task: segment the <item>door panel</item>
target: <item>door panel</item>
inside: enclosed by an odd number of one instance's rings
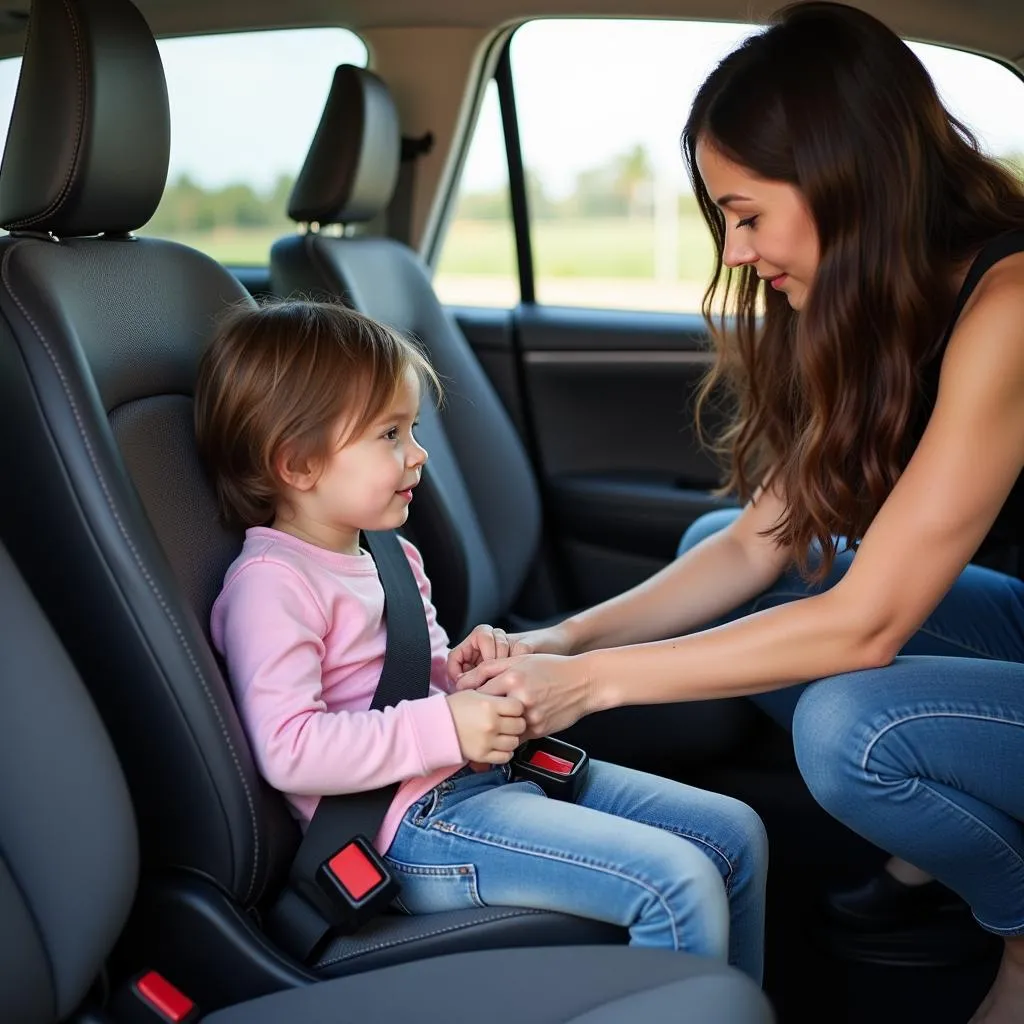
[[[528,439],[526,419],[519,384],[514,339],[514,314],[511,310],[499,308],[448,307],[468,341],[510,415],[521,438]]]
[[[704,512],[733,504],[711,494],[721,475],[713,456],[698,443],[693,411],[697,387],[710,363],[703,320],[696,316],[580,310],[524,305],[512,313],[459,310],[459,322],[520,427],[529,422],[531,447],[545,489],[549,536],[558,544],[573,599],[584,605],[609,597],[648,577],[672,558],[681,533]],[[521,359],[522,373],[516,376],[517,357]]]

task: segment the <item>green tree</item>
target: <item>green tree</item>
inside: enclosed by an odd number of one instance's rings
[[[649,216],[653,206],[653,169],[649,155],[643,144],[637,144],[628,150],[614,156],[604,164],[580,172],[576,177],[573,191],[561,205],[561,212],[566,216],[597,217]]]
[[[618,156],[613,160],[614,176],[614,189],[626,199],[628,213],[632,216],[649,216],[653,209],[653,193],[654,173],[649,154],[643,144],[636,144],[632,149]]]
[[[288,223],[286,209],[293,182],[289,175],[280,175],[270,189],[260,193],[247,183],[234,183],[217,189],[206,189],[199,185],[187,174],[181,174],[167,186],[157,210],[145,229],[151,233],[173,235],[207,232],[219,228],[254,228],[277,227],[286,230]]]
[[[480,220],[485,221],[506,220],[511,218],[511,207],[508,187],[491,190],[461,193],[455,209],[455,218],[462,220]]]

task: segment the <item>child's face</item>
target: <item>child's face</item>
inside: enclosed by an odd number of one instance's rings
[[[362,434],[342,442],[347,431],[344,417],[340,418],[333,430],[336,444],[307,486],[292,495],[289,502],[294,512],[291,523],[316,542],[336,550],[357,552],[359,530],[382,530],[398,528],[406,522],[414,488],[418,484],[427,453],[413,437],[413,427],[418,417],[420,400],[420,381],[411,367],[406,372],[392,400]]]

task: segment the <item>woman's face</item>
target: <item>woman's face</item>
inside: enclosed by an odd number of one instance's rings
[[[724,214],[726,228],[723,261],[730,268],[750,265],[766,284],[785,294],[792,308],[799,311],[803,306],[817,270],[819,258],[818,236],[811,214],[799,190],[786,183],[761,178],[722,155],[711,145],[699,138],[696,149],[696,164],[709,195]]]

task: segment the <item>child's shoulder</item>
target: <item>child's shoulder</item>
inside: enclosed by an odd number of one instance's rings
[[[256,566],[277,566],[306,575],[310,568],[310,561],[306,553],[294,545],[287,543],[287,535],[268,527],[255,527],[247,530],[241,551],[228,568],[225,578],[225,583],[239,574],[242,570]]]
[[[418,548],[409,540],[399,534],[399,540],[412,569],[417,582],[429,586],[429,580],[426,573],[423,557]]]
[[[423,569],[423,560],[422,555],[416,546],[405,537],[398,535],[399,542],[404,551],[407,558],[414,567],[422,571]]]
[[[379,579],[373,559],[364,552],[362,556],[344,555],[318,548],[282,532],[265,526],[247,529],[242,549],[225,574],[223,590],[244,578],[266,580],[295,578],[318,590],[322,584],[332,590],[339,586],[362,589],[368,580],[379,586]],[[418,581],[426,581],[423,559],[417,547],[401,535],[400,543]]]
[[[254,636],[279,637],[293,627],[323,636],[330,626],[327,607],[316,580],[290,546],[276,542],[273,537],[254,535],[248,530],[242,550],[227,570],[222,587],[211,608],[211,633],[215,646],[222,652],[240,642],[251,647]]]
[[[256,527],[247,530],[242,550],[229,567],[224,578],[224,590],[228,589],[242,579],[302,583],[305,587],[326,597],[338,590],[364,589],[367,581],[377,582],[377,572],[370,556],[355,556],[323,549],[271,527]]]
[[[222,586],[211,610],[212,621],[215,625],[226,616],[260,617],[272,611],[278,614],[282,608],[291,609],[294,616],[316,622],[326,621],[325,605],[316,576],[315,565],[310,565],[302,551],[286,543],[269,528],[248,529],[241,551],[226,571]]]
[[[399,536],[399,540],[408,560],[418,587],[425,599],[429,601],[431,596],[432,587],[424,565],[423,557],[417,547],[404,537]]]
[[[242,549],[226,571],[219,597],[220,601],[240,591],[295,590],[315,597],[317,590],[317,564],[307,553],[295,545],[287,543],[287,535],[263,527],[247,529]]]

